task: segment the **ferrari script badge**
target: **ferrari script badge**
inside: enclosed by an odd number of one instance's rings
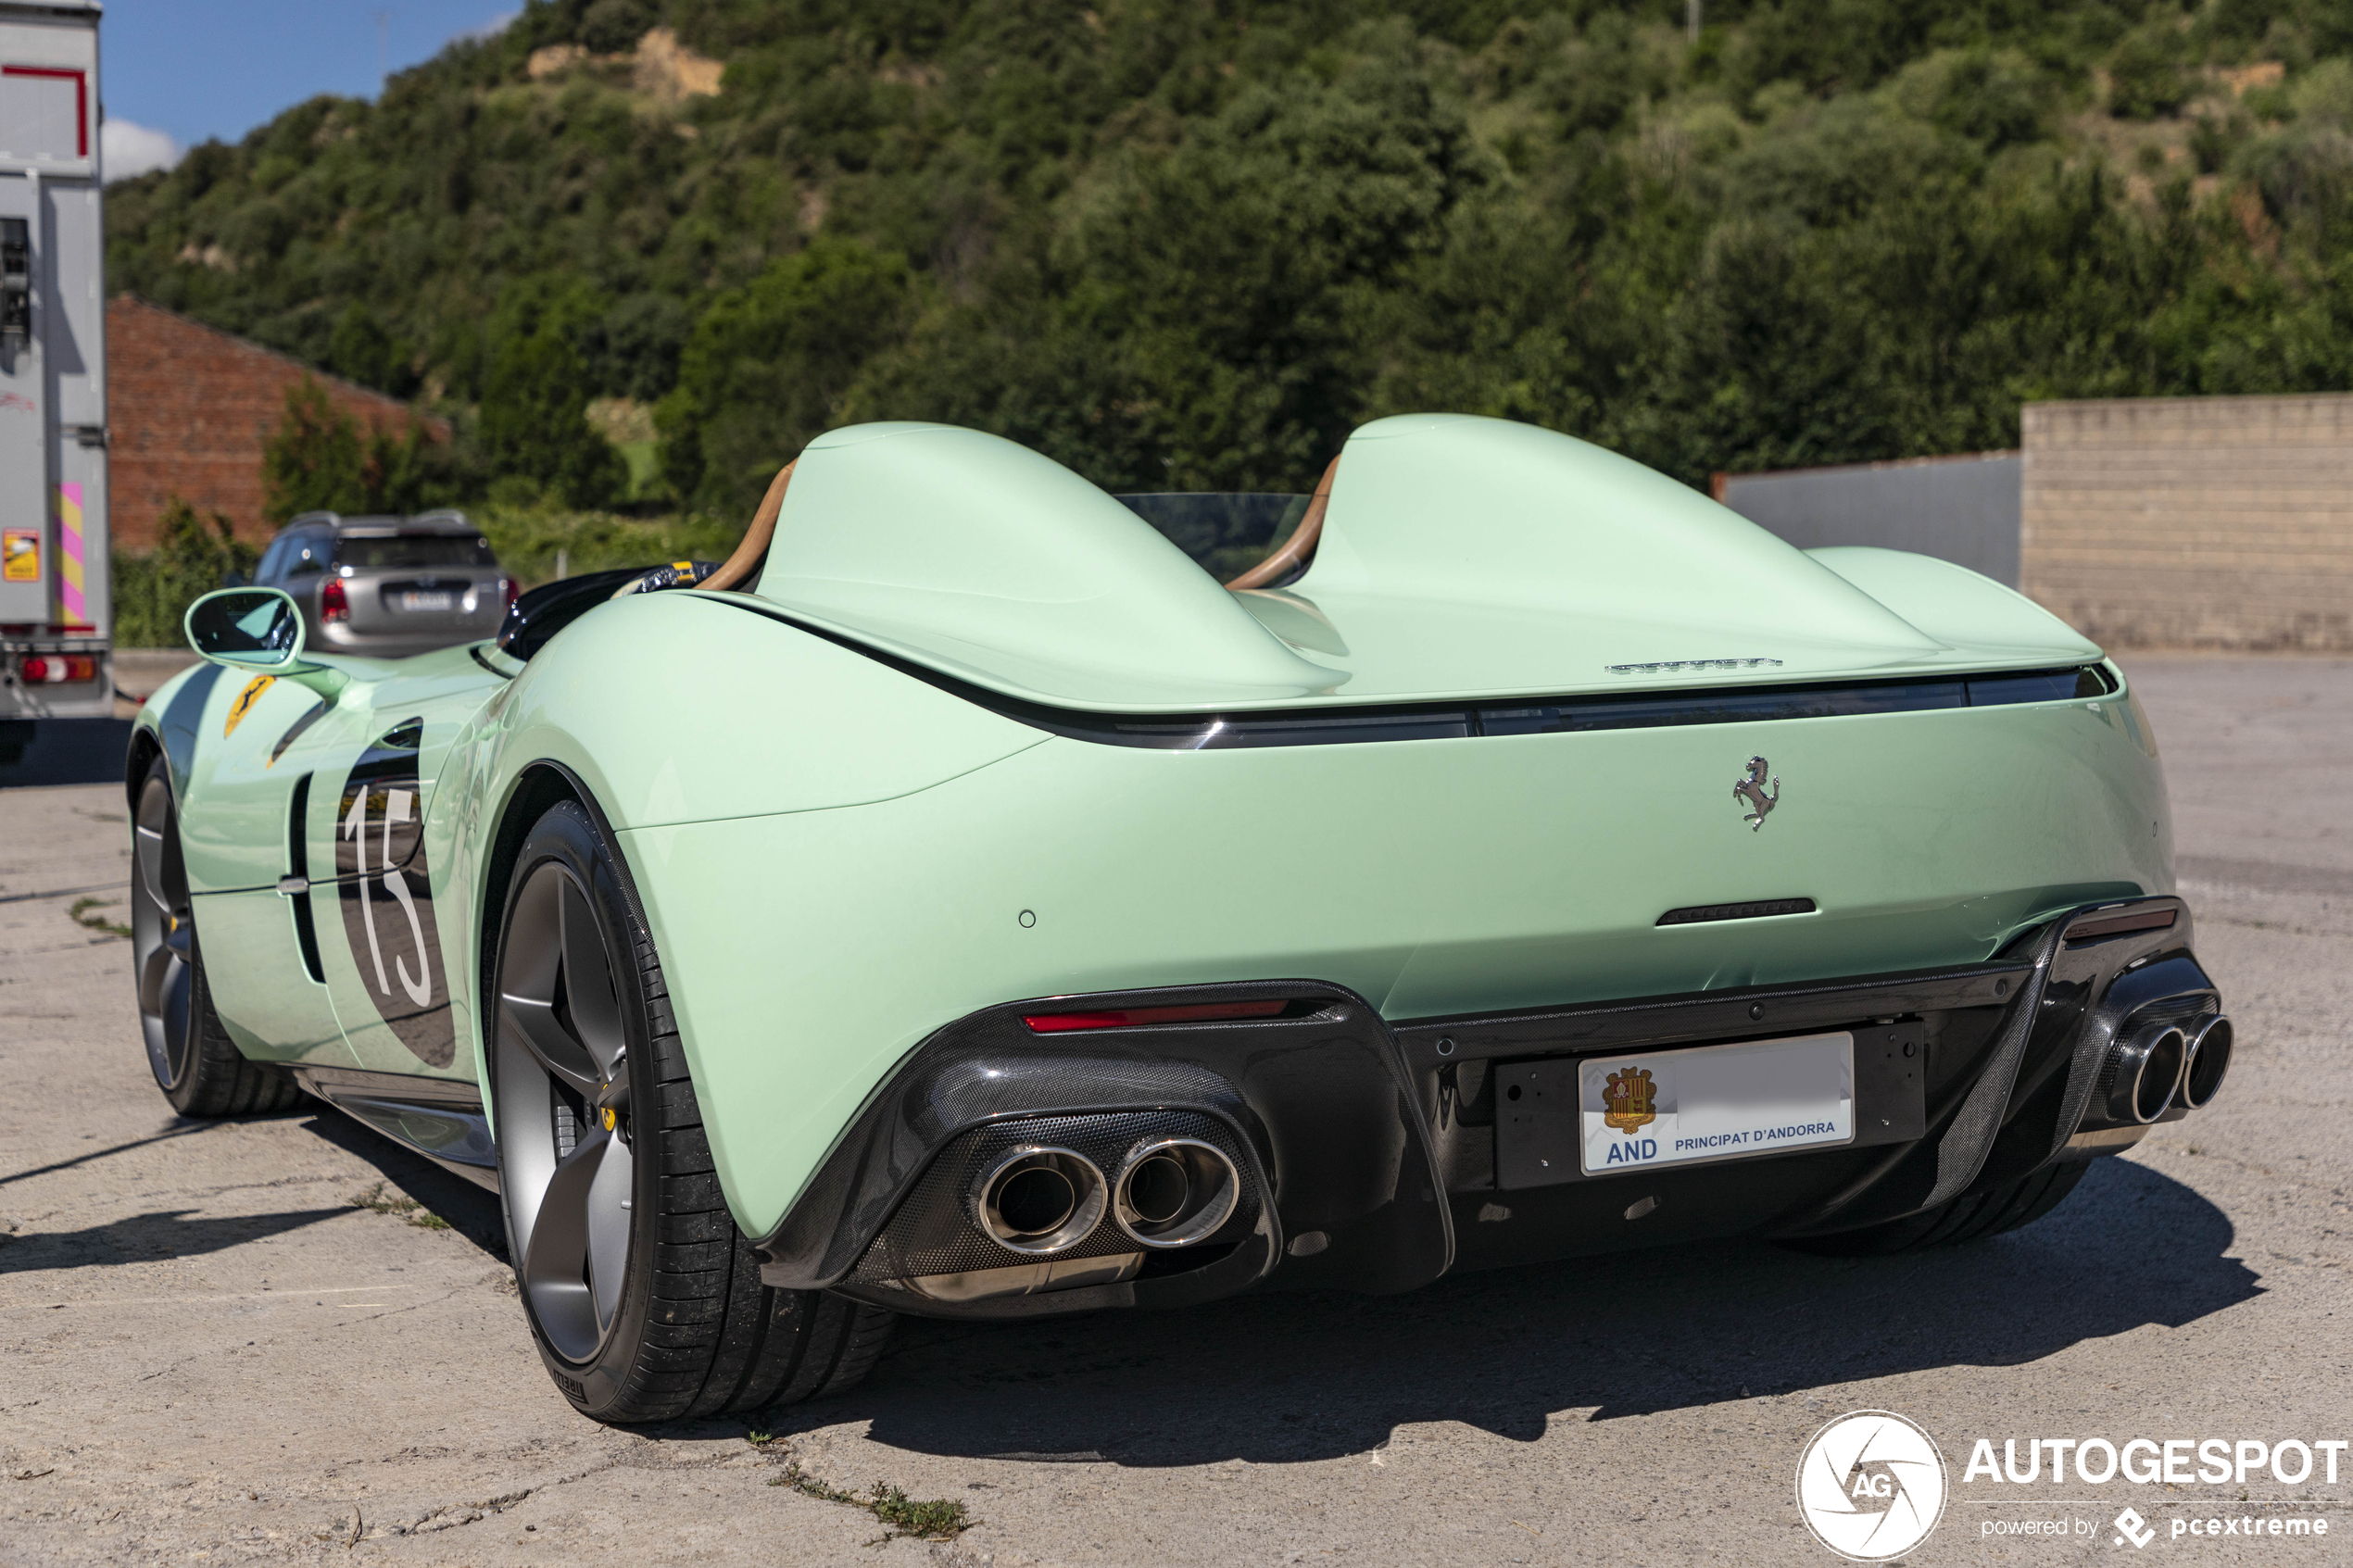
[[[1649,1069],[1628,1069],[1609,1074],[1604,1094],[1607,1108],[1604,1119],[1606,1125],[1620,1132],[1629,1132],[1654,1121],[1655,1087]]]
[[[1771,794],[1767,793],[1767,783],[1769,766],[1766,759],[1758,755],[1749,759],[1744,775],[1731,787],[1736,802],[1744,802],[1750,809],[1743,818],[1751,826],[1753,832],[1760,829],[1765,818],[1777,807],[1780,783],[1777,776],[1770,779]]]

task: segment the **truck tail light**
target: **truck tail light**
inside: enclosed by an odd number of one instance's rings
[[[349,621],[350,611],[347,594],[342,580],[329,577],[321,589],[321,613],[322,621],[328,622],[344,622]]]
[[[93,656],[56,655],[49,656],[32,655],[22,658],[19,663],[19,678],[24,684],[35,684],[90,682],[97,679],[98,660]]]

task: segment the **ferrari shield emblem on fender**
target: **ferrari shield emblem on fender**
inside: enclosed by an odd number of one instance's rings
[[[224,738],[231,735],[255,703],[274,682],[275,677],[267,675],[254,677],[234,700],[227,716],[223,733]]]
[[[1629,1132],[1654,1121],[1655,1086],[1650,1069],[1629,1069],[1610,1074],[1604,1096],[1606,1107],[1604,1121],[1609,1127],[1623,1132]]]
[[[1750,824],[1753,832],[1759,830],[1765,819],[1777,806],[1780,784],[1778,776],[1770,779],[1771,793],[1766,792],[1769,765],[1765,758],[1757,756],[1749,759],[1744,775],[1731,787],[1736,802],[1744,802],[1751,809],[1742,819]]]

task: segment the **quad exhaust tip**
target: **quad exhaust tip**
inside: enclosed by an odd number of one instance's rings
[[[1095,1230],[1107,1206],[1107,1185],[1099,1167],[1083,1156],[1066,1148],[1029,1146],[1012,1151],[988,1168],[970,1189],[975,1223],[992,1240],[1014,1252],[1041,1256],[1063,1252],[1083,1242]]]
[[[1125,1235],[1148,1248],[1171,1248],[1197,1242],[1215,1233],[1234,1212],[1239,1198],[1240,1178],[1232,1160],[1221,1150],[1201,1139],[1164,1137],[1141,1140],[1127,1152],[1114,1184],[1111,1213]]]
[[[2183,1067],[2189,1054],[2188,1037],[2179,1024],[2157,1022],[2148,1024],[2112,1045],[2100,1077],[2109,1120],[2115,1123],[2145,1125],[2157,1122],[2171,1105],[2183,1084]]]
[[[2218,1014],[2196,1021],[2187,1028],[2187,1052],[2179,1096],[2182,1104],[2194,1110],[2208,1104],[2219,1091],[2230,1065],[2234,1029],[2227,1017]]]

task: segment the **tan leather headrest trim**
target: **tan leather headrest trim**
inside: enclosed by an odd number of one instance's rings
[[[1277,549],[1248,571],[1224,584],[1230,590],[1257,588],[1281,579],[1307,559],[1319,540],[1340,458],[1336,456],[1328,464],[1314,492],[1304,514],[1293,532]]]
[[[707,590],[719,591],[735,590],[759,569],[770,547],[788,484],[798,459],[781,469],[773,480],[740,543],[725,562],[696,586]]]

